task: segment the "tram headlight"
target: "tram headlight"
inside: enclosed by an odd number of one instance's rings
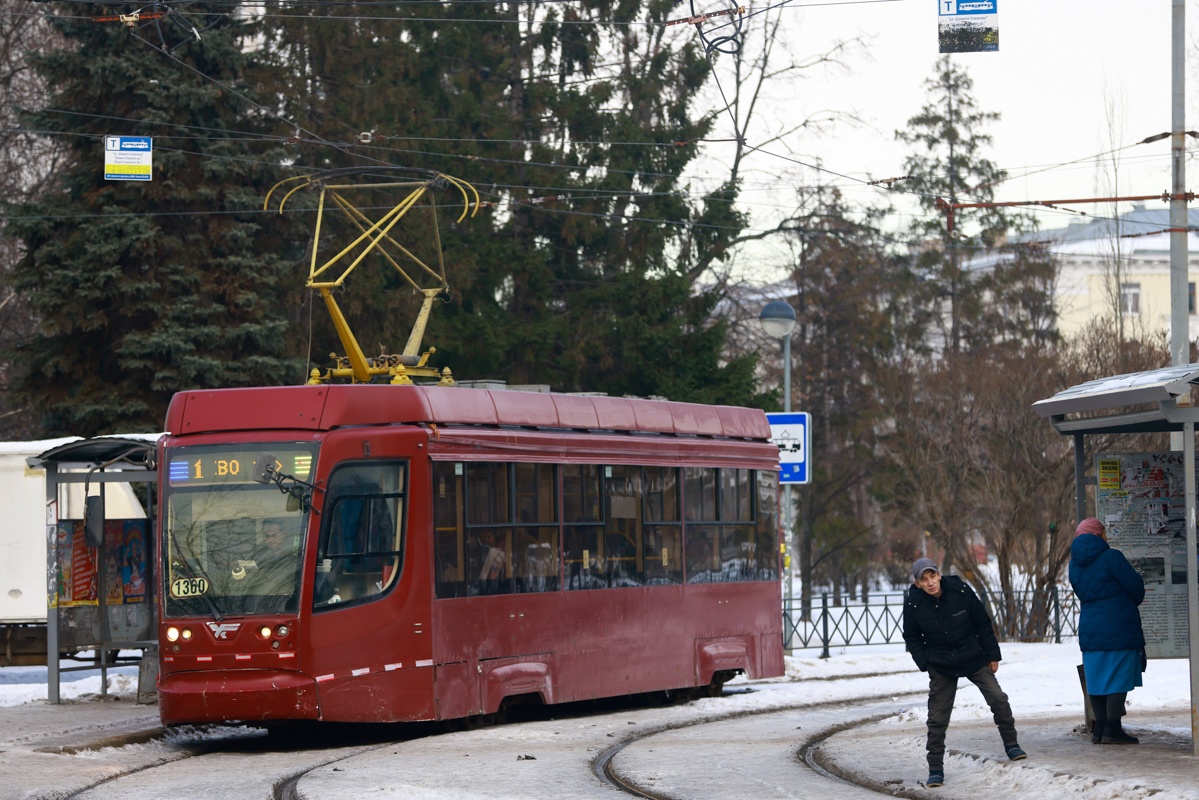
[[[286,637],[289,634],[290,630],[288,626],[283,623],[276,628],[275,632],[277,637],[282,638]]]
[[[181,632],[181,636],[184,641],[189,641],[192,637],[192,630],[185,628]]]
[[[179,631],[176,627],[172,626],[166,629],[166,637],[169,642],[174,642],[178,640],[180,635]]]
[[[259,634],[261,638],[266,639],[270,637],[272,631],[270,627],[263,625],[259,630]]]

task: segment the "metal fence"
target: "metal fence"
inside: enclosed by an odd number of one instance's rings
[[[902,619],[904,598],[902,594],[883,594],[864,601],[852,601],[832,606],[828,592],[814,600],[809,619],[804,619],[798,599],[783,598],[783,625],[784,647],[790,650],[821,648],[820,658],[828,657],[830,648],[873,644],[902,643]],[[979,597],[991,615],[999,641],[1042,642],[1061,642],[1062,638],[1076,636],[1078,625],[1078,603],[1072,590],[1062,585],[1047,592],[1020,591],[1005,593],[985,593]]]

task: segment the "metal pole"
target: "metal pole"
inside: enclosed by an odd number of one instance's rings
[[[828,619],[829,612],[828,605],[828,595],[825,591],[822,595],[822,634],[822,652],[820,658],[825,659],[830,657],[829,646]]]
[[[57,536],[57,524],[59,519],[57,463],[45,463],[46,525],[48,576],[47,633],[47,698],[49,703],[60,704],[59,624],[59,607],[58,576],[62,568],[58,561]]]
[[[1171,99],[1172,112],[1171,143],[1172,185],[1169,217],[1170,221],[1170,290],[1171,296],[1170,325],[1171,335],[1170,348],[1172,365],[1182,365],[1190,363],[1188,267],[1188,215],[1185,197],[1186,188],[1185,159],[1185,0],[1172,0],[1172,76]],[[1171,450],[1183,450],[1180,433],[1171,433]],[[1189,405],[1189,395],[1183,395],[1178,399],[1179,405]]]
[[[787,549],[790,556],[790,564],[787,569],[787,608],[793,613],[794,599],[794,583],[793,579],[795,564],[795,558],[797,551],[794,545],[792,490],[790,483],[784,485],[784,524],[786,532]],[[783,337],[784,383],[784,413],[791,413],[791,333]]]
[[[1174,366],[1190,363],[1188,311],[1188,247],[1185,157],[1186,153],[1185,132],[1185,0],[1172,0],[1172,122],[1171,135],[1172,191],[1170,214],[1171,362]]]
[[[1184,425],[1184,467],[1187,558],[1187,604],[1189,619],[1189,656],[1191,703],[1191,720],[1193,756],[1199,756],[1199,713],[1196,705],[1199,700],[1199,593],[1195,590],[1199,584],[1199,571],[1196,560],[1195,476],[1195,452],[1194,421],[1186,421]]]
[[[1076,515],[1075,526],[1087,517],[1087,503],[1085,477],[1086,473],[1084,438],[1082,434],[1074,434],[1075,491],[1076,493],[1075,506]]]
[[[1061,644],[1061,610],[1059,592],[1059,587],[1055,584],[1052,589],[1053,612],[1054,620],[1054,640],[1055,644]]]

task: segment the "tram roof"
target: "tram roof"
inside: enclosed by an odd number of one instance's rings
[[[451,387],[373,384],[337,384],[327,385],[184,391],[174,396],[167,414],[167,429],[176,435],[242,430],[325,430],[354,425],[415,424],[504,426],[656,433],[766,440],[771,436],[766,414],[758,409],[630,398]]]

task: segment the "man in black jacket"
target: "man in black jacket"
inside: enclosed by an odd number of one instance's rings
[[[990,618],[975,594],[966,583],[956,576],[942,576],[932,559],[920,558],[913,564],[914,586],[907,591],[903,616],[903,634],[907,649],[919,669],[929,673],[927,756],[930,773],[927,786],[943,786],[945,738],[953,707],[959,677],[967,678],[978,687],[989,706],[1002,738],[1006,755],[1013,761],[1026,758],[1025,752],[1020,748],[1011,707],[995,676],[1002,656]]]

